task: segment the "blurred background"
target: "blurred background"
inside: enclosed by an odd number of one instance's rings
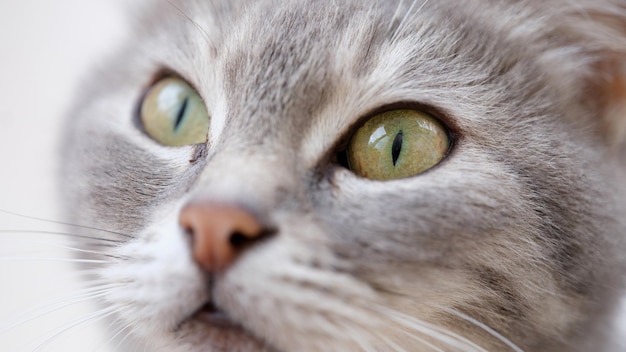
[[[111,53],[125,33],[127,21],[120,1],[114,0],[18,0],[0,1],[0,351],[7,352],[33,351],[39,346],[41,351],[114,351],[116,346],[106,347],[108,339],[99,333],[102,329],[97,323],[83,322],[95,309],[87,304],[68,304],[80,300],[76,277],[63,249],[59,247],[59,236],[38,233],[32,231],[63,231],[62,227],[49,223],[19,217],[1,212],[6,211],[47,219],[58,219],[58,207],[54,197],[56,152],[63,114],[70,104],[77,84],[89,69]]]

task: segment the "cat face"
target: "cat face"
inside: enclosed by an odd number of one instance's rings
[[[155,6],[121,56],[92,78],[70,120],[64,151],[64,195],[70,221],[109,230],[93,233],[107,241],[84,243],[104,263],[93,266],[93,279],[112,284],[102,303],[120,323],[114,334],[126,329],[130,343],[167,351],[267,350],[278,351],[415,350],[571,350],[576,346],[599,345],[602,335],[593,333],[613,306],[621,274],[619,256],[626,227],[620,215],[625,192],[619,180],[620,123],[614,121],[625,99],[612,85],[623,83],[626,9],[616,1],[582,2],[576,8],[564,3],[470,1],[461,7],[455,2],[359,2],[182,1]],[[410,135],[407,119],[431,120],[437,143]],[[437,144],[432,163],[412,169],[424,149]],[[180,93],[166,108],[159,107],[161,93],[175,85]],[[383,147],[371,147],[376,130],[390,134]],[[385,164],[394,172],[406,158],[406,173],[384,173]],[[174,137],[179,125],[190,131]]]

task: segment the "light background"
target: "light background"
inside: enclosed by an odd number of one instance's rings
[[[70,103],[78,81],[102,57],[108,54],[124,34],[126,23],[119,0],[2,0],[0,4],[0,209],[48,219],[58,219],[58,207],[53,197],[55,182],[55,161],[62,116]],[[0,352],[31,351],[50,336],[89,315],[95,308],[82,303],[38,317],[42,312],[52,310],[64,304],[60,298],[75,296],[78,291],[71,265],[58,259],[67,258],[67,253],[49,242],[60,242],[57,236],[28,233],[5,232],[10,229],[58,231],[63,229],[53,224],[25,219],[0,213]],[[116,348],[105,348],[108,339],[98,333],[104,329],[96,325],[85,323],[62,333],[58,338],[43,346],[42,351],[92,351],[107,352]],[[37,317],[25,324],[16,325],[20,320]],[[57,301],[55,305],[44,304]]]
[[[114,49],[125,33],[127,20],[120,0],[7,0],[0,2],[0,210],[49,219],[58,219],[57,208],[54,198],[56,151],[63,113],[70,103],[78,81],[95,64]],[[15,352],[30,351],[62,328],[69,327],[92,312],[95,308],[87,304],[79,304],[38,316],[41,312],[54,309],[64,304],[58,299],[75,295],[78,289],[74,281],[70,264],[53,259],[67,258],[65,251],[48,243],[58,241],[58,237],[6,230],[27,230],[58,231],[63,229],[52,224],[18,217],[0,212],[0,351]],[[43,351],[91,351],[105,352],[116,350],[101,333],[102,326],[84,323],[65,332],[44,346]],[[30,317],[35,319],[24,324],[16,323]],[[54,301],[61,302],[55,305],[44,305]],[[626,318],[622,328],[626,332]]]

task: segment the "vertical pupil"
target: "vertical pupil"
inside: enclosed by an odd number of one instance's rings
[[[402,140],[403,135],[403,131],[401,130],[400,130],[395,137],[393,142],[392,149],[392,158],[394,167],[395,167],[400,154],[402,149],[402,145],[403,139]]]
[[[180,109],[179,109],[176,120],[174,126],[174,130],[177,131],[185,115],[185,114],[188,104],[189,99],[190,98],[186,97],[183,102]]]

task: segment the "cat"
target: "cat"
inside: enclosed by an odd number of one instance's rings
[[[611,326],[623,288],[626,212],[626,4],[621,0],[315,1],[175,0],[146,5],[134,34],[118,55],[87,81],[69,117],[62,149],[61,192],[68,223],[83,225],[92,238],[77,241],[84,251],[77,257],[95,261],[83,267],[86,282],[102,291],[100,316],[114,323],[110,333],[123,351],[618,351]]]

